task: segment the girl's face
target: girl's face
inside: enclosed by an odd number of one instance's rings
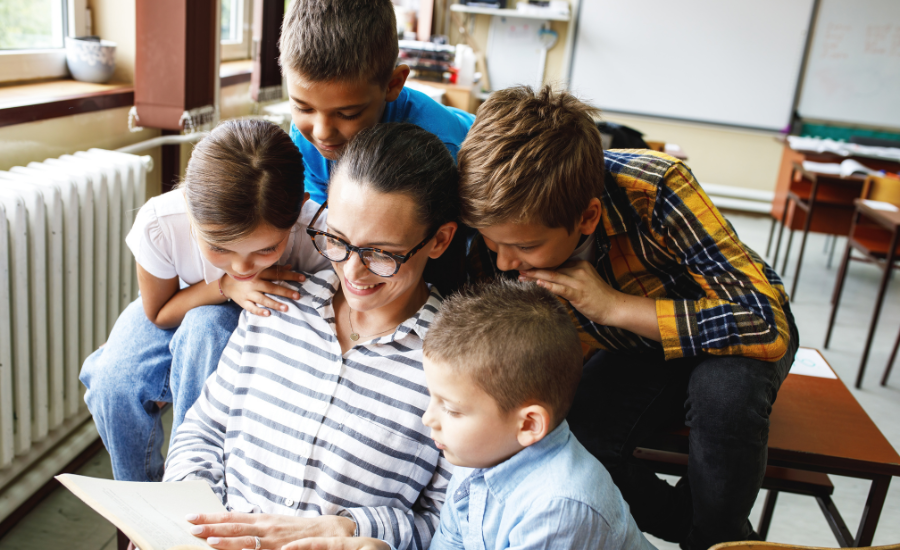
[[[269,225],[263,224],[255,229],[251,234],[242,240],[226,244],[215,245],[204,240],[199,236],[199,232],[195,232],[197,241],[204,257],[214,266],[224,271],[237,281],[248,281],[257,277],[261,272],[275,264],[281,257],[289,241],[290,229],[282,230],[276,229]]]
[[[401,193],[383,194],[349,180],[342,172],[338,172],[332,177],[329,189],[327,231],[355,247],[375,247],[394,254],[405,255],[426,238],[427,227],[419,223],[416,205],[411,197]],[[340,263],[332,262],[335,271],[339,275],[346,300],[352,309],[362,312],[370,311],[386,306],[402,308],[412,299],[417,290],[421,291],[422,275],[428,259],[439,257],[449,244],[457,225],[451,222],[441,227],[435,237],[430,240],[406,262],[401,265],[399,271],[391,277],[382,277],[371,272],[361,261],[358,254],[352,253],[348,259]]]

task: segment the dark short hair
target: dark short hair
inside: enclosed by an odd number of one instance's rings
[[[189,218],[195,222],[194,230],[206,241],[218,245],[236,242],[247,237],[260,226],[267,225],[279,230],[291,229],[298,219],[304,200],[304,167],[302,155],[284,130],[271,122],[249,119],[236,119],[223,122],[194,147],[183,181],[178,186],[184,190]]]
[[[530,402],[538,402],[550,408],[555,427],[564,419],[572,403],[582,372],[582,350],[577,332],[565,308],[552,293],[532,283],[499,279],[493,282],[471,285],[445,300],[424,341],[424,354],[428,359],[448,365],[457,372],[469,375],[477,385],[495,400],[502,411],[507,412]]]
[[[381,123],[361,131],[350,141],[332,171],[332,178],[340,173],[359,185],[384,194],[400,193],[409,196],[417,206],[418,221],[425,229],[425,233],[430,234],[447,222],[458,222],[459,211],[458,172],[450,152],[437,136],[412,123]],[[428,260],[424,274],[425,281],[435,285],[445,295],[457,289],[463,283],[465,250],[464,235],[458,230],[448,249],[438,258]]]
[[[386,86],[395,67],[399,52],[396,19],[393,5],[390,0],[293,0],[285,16],[279,41],[280,63],[283,70],[287,69],[312,82],[368,80]]]
[[[477,117],[458,153],[462,210],[460,219],[470,227],[482,228],[504,223],[540,223],[550,228],[563,227],[571,232],[580,220],[591,199],[602,197],[604,182],[604,161],[600,134],[593,120],[599,111],[564,91],[554,91],[549,85],[536,92],[529,87],[521,86],[493,92],[477,112]]]

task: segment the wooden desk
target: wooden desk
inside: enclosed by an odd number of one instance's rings
[[[873,539],[892,476],[900,476],[900,457],[852,395],[841,380],[789,374],[780,389],[770,417],[770,428],[768,444],[768,465],[866,479],[873,481],[855,538],[851,533],[833,503],[828,506],[819,501],[824,515],[841,546],[869,546]],[[689,428],[685,427],[664,435],[650,443],[650,448],[687,454]]]
[[[780,221],[787,205],[787,195],[790,190],[794,163],[801,164],[805,160],[829,163],[839,163],[846,159],[851,158],[874,170],[884,170],[895,173],[900,171],[900,162],[859,157],[844,157],[830,153],[820,153],[794,150],[785,142],[780,167],[776,183],[775,194],[772,203],[771,216]],[[830,233],[831,221],[828,210],[822,210],[811,218],[810,231],[821,233]],[[803,227],[805,218],[801,212],[798,216],[790,216],[788,222],[790,229],[799,229]]]
[[[885,268],[882,276],[870,325],[855,385],[860,389],[874,334],[877,326],[887,287],[893,269],[893,265],[897,257],[898,238],[900,238],[900,213],[872,208],[865,200],[855,199],[855,205],[857,214],[873,222],[888,232],[890,236],[888,248],[884,252],[886,256]],[[851,252],[854,247],[864,250],[867,256],[872,252],[867,249],[866,242],[861,238],[856,237],[860,226],[857,220],[854,224],[844,255],[832,299],[832,310],[830,316],[828,329],[825,340],[825,347],[827,347],[830,339],[836,314],[839,304],[846,271],[851,257]],[[885,385],[889,372],[890,361],[880,384]]]

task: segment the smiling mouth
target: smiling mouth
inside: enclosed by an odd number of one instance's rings
[[[348,280],[347,279],[347,284],[351,287],[357,290],[366,290],[374,288],[382,284],[384,283],[379,283],[367,285],[359,285],[355,284]]]

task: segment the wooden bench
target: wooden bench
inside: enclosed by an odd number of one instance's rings
[[[814,496],[841,547],[869,546],[873,539],[892,476],[900,476],[900,457],[839,378],[823,378],[789,373],[781,388],[771,414],[768,447],[768,465],[763,485],[768,492],[758,530],[761,536],[766,537],[779,491]],[[686,473],[689,429],[684,426],[656,435],[634,451],[634,455],[659,473],[682,475]],[[848,528],[831,498],[834,489],[827,474],[869,479],[872,483],[855,537]]]

